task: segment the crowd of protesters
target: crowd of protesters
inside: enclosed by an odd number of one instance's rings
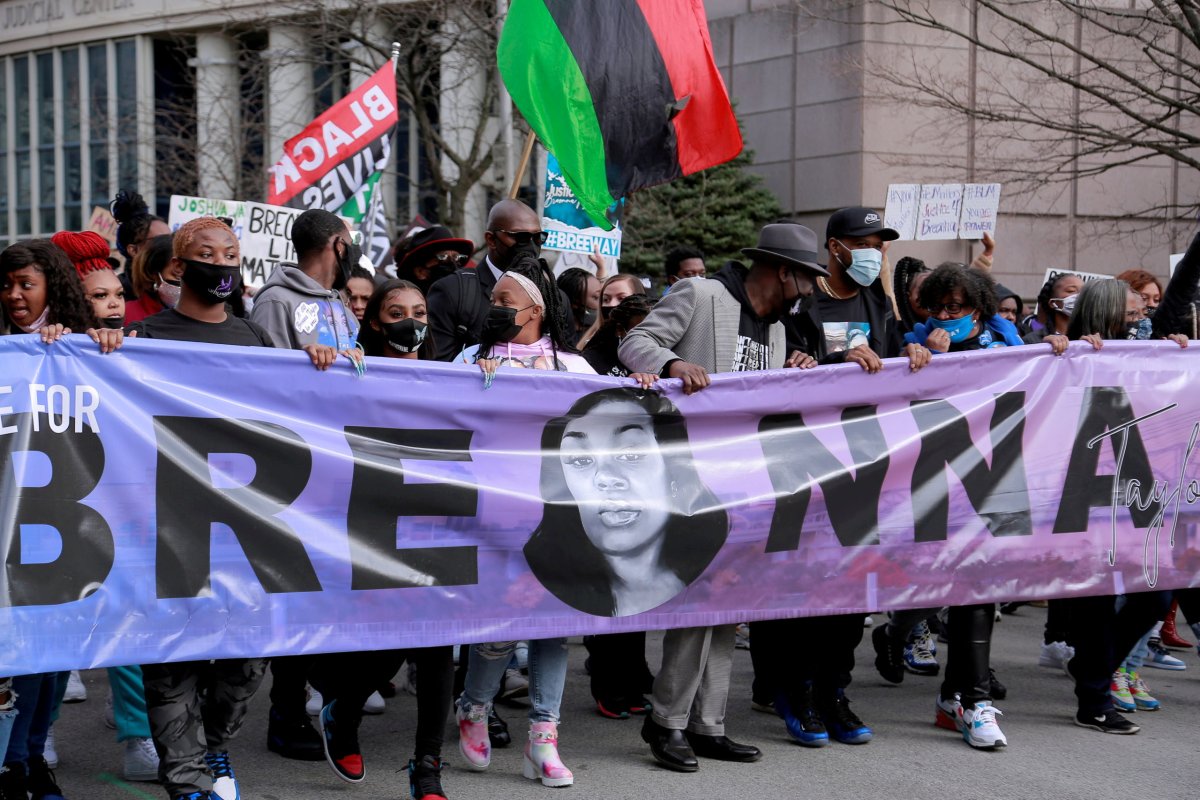
[[[278,266],[256,293],[243,292],[239,241],[223,221],[205,216],[171,230],[137,195],[120,193],[113,205],[121,265],[97,233],[71,232],[13,244],[0,253],[0,305],[7,334],[37,334],[48,346],[68,333],[86,333],[108,354],[130,337],[302,350],[320,371],[346,358],[362,371],[369,357],[446,361],[479,371],[485,387],[512,368],[599,374],[629,380],[603,402],[619,403],[632,419],[669,417],[669,402],[650,390],[659,379],[679,379],[686,394],[704,391],[714,373],[852,363],[875,375],[886,358],[904,358],[915,372],[940,354],[1042,344],[1059,355],[1076,339],[1099,351],[1111,339],[1170,339],[1182,348],[1199,336],[1200,235],[1193,241],[1167,287],[1142,269],[1088,282],[1073,273],[1058,273],[1044,284],[1029,315],[1020,296],[992,280],[992,238],[972,264],[946,263],[933,267],[905,256],[888,272],[886,253],[898,235],[870,208],[843,208],[829,217],[823,236],[791,221],[768,224],[742,251],[746,262],[731,261],[711,274],[701,251],[681,246],[666,254],[666,291],[656,299],[638,277],[572,268],[555,277],[539,251],[547,237],[534,210],[512,199],[492,207],[478,264],[475,244],[438,225],[415,231],[396,243],[386,269],[368,270],[342,219],[322,210],[303,212],[291,228],[297,262]],[[417,696],[417,721],[409,773],[414,799],[443,799],[443,738],[453,718],[463,767],[481,771],[512,738],[495,708],[496,698],[528,694],[531,704],[522,773],[548,787],[570,786],[575,779],[558,748],[558,726],[568,669],[564,638],[386,651],[129,666],[107,670],[112,693],[106,717],[124,748],[123,778],[161,782],[171,800],[240,800],[229,748],[269,670],[268,749],[287,759],[327,761],[337,778],[359,784],[367,775],[358,733],[365,714],[379,713],[400,684]],[[863,613],[666,631],[658,674],[646,663],[644,632],[585,637],[595,711],[607,718],[645,717],[640,736],[665,768],[694,773],[705,759],[753,763],[762,753],[727,736],[724,723],[735,643],[750,642],[754,674],[752,706],[778,716],[790,738],[807,747],[867,743],[875,732],[851,707],[848,691],[867,617]],[[1192,590],[1051,600],[1038,664],[1065,670],[1075,681],[1078,726],[1116,735],[1139,732],[1125,713],[1159,709],[1140,671],[1187,668],[1169,649],[1194,647],[1175,627],[1179,610],[1200,637],[1200,595]],[[874,669],[888,682],[938,673],[937,638],[950,649],[934,710],[934,722],[980,750],[1007,746],[995,706],[1008,692],[989,662],[995,604],[895,611],[873,626]],[[53,771],[58,759],[52,729],[61,705],[87,697],[79,673],[68,672],[0,678],[0,800],[55,800],[64,796]],[[676,571],[650,568],[642,583],[585,588],[592,613],[630,614],[656,606],[689,579]],[[555,564],[534,535],[524,552],[535,574],[556,594]],[[719,549],[728,527],[721,510],[709,544]],[[819,640],[820,659],[801,652]]]

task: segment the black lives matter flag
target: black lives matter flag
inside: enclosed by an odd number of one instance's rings
[[[363,252],[379,265],[388,247],[380,178],[389,161],[394,133],[398,124],[394,65],[390,61],[366,81],[285,143],[283,157],[270,169],[268,204],[307,209],[321,208],[350,219],[364,233]]]

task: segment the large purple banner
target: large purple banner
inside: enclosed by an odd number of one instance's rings
[[[1040,346],[941,356],[916,375],[898,360],[871,376],[852,365],[717,376],[707,391],[683,397],[675,380],[647,393],[614,379],[503,368],[489,390],[475,367],[372,359],[360,378],[346,361],[321,374],[298,352],[132,340],[111,356],[77,335],[48,347],[30,335],[0,339],[0,462],[3,466],[0,597],[0,674],[188,659],[387,648],[714,624],[781,617],[1198,586],[1196,443],[1200,396],[1190,388],[1200,354],[1169,343],[1107,343],[1101,353],[1076,344],[1061,358]]]

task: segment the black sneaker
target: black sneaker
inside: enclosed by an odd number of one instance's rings
[[[494,707],[490,709],[487,723],[489,739],[490,743],[493,748],[506,748],[511,742],[511,736],[509,732],[507,723],[497,714]]]
[[[273,705],[270,710],[267,744],[269,750],[289,759],[308,761],[321,761],[325,759],[323,739],[313,726],[307,715],[302,713],[298,716],[284,716]]]
[[[4,769],[0,771],[0,800],[28,800],[28,785],[25,764],[18,762],[11,762],[4,765]]]
[[[43,757],[32,757],[28,759],[28,773],[27,784],[30,800],[63,800],[63,794],[56,782],[54,774]]]
[[[989,668],[989,687],[990,695],[993,700],[998,700],[1003,701],[1007,696],[1007,688],[997,677],[994,669]]]
[[[774,706],[777,713],[783,720],[789,736],[799,744],[809,747],[822,747],[829,743],[829,736],[825,726],[813,706],[811,685],[807,685],[791,703],[785,694],[781,693],[777,696]]]
[[[869,742],[873,737],[873,731],[851,710],[843,689],[838,689],[832,701],[820,704],[819,713],[831,738],[845,744],[860,744]]]
[[[1074,722],[1078,726],[1095,730],[1105,733],[1128,735],[1139,733],[1140,728],[1119,713],[1111,709],[1106,712],[1098,714],[1081,712],[1077,713]]]
[[[413,800],[446,800],[446,795],[440,783],[440,774],[444,765],[443,761],[427,754],[418,761],[410,760],[408,767],[410,782],[410,793]]]
[[[904,643],[896,640],[888,634],[889,624],[884,624],[875,628],[872,633],[872,641],[876,654],[875,665],[882,678],[889,683],[898,684],[902,682],[905,674],[904,661]]]
[[[333,716],[335,703],[331,703],[322,708],[318,718],[320,730],[323,738],[323,752],[327,762],[338,777],[349,783],[361,783],[365,777],[365,768],[357,735],[357,727],[338,723]]]

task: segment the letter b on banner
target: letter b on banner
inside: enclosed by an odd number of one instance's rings
[[[109,525],[96,510],[79,502],[93,491],[103,471],[105,459],[100,438],[86,425],[78,432],[67,430],[56,434],[45,425],[35,432],[33,414],[23,413],[7,418],[16,428],[15,433],[0,438],[0,486],[0,512],[5,522],[0,537],[5,557],[5,575],[0,575],[0,606],[56,605],[79,600],[106,579],[114,563],[114,541]],[[62,550],[52,562],[22,563],[23,526],[45,525],[58,531]],[[38,453],[48,460],[49,476],[43,481],[30,454]],[[13,455],[26,452],[24,479],[41,485],[22,485]]]

